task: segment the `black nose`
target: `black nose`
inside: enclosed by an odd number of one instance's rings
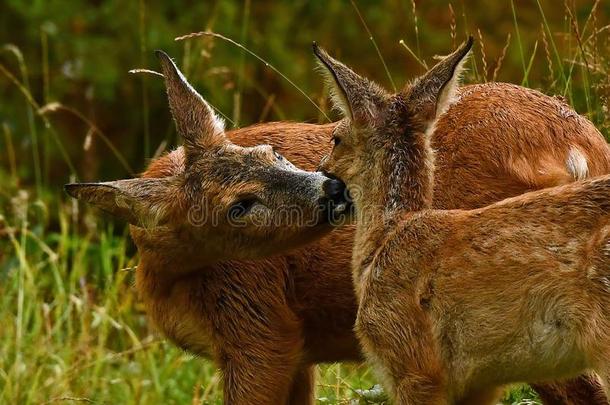
[[[324,195],[320,200],[320,206],[323,212],[321,220],[334,226],[339,226],[353,216],[353,206],[349,192],[344,182],[327,173],[323,173],[330,178],[323,183],[323,189]]]
[[[340,203],[341,201],[345,201],[345,197],[346,185],[341,180],[335,179],[329,179],[324,182],[323,186],[323,190],[327,199],[336,203]]]

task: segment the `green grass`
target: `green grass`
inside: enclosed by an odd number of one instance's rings
[[[51,98],[68,82],[54,83],[49,75],[49,55],[60,52],[54,24],[36,18],[50,14],[38,3],[30,10],[43,28],[26,45],[31,49],[42,49],[41,66],[28,65],[19,47],[6,45],[0,49],[0,90],[10,97],[12,110],[0,101],[0,313],[0,404],[74,403],[139,404],[159,403],[182,404],[222,403],[221,379],[213,362],[186,354],[160,337],[150,325],[132,284],[138,256],[123,224],[114,225],[104,217],[68,200],[60,185],[77,177],[78,157],[94,158],[70,137],[65,122],[73,119],[85,125],[85,134],[101,142],[97,152],[112,162],[101,167],[118,166],[124,174],[137,169],[138,153],[131,153],[113,143],[121,140],[102,131],[103,125],[78,109],[68,109]],[[526,84],[564,97],[608,135],[608,100],[610,96],[608,29],[601,20],[610,14],[606,6],[596,1],[597,14],[587,9],[557,17],[555,7],[538,0],[527,10],[510,2],[503,11],[514,42],[494,48],[477,45],[468,81],[483,82],[490,72],[481,72],[482,65],[499,71],[501,79]],[[294,61],[294,44],[281,48],[278,39],[292,35],[293,25],[271,18],[275,33],[251,35],[258,18],[255,2],[226,2],[209,8],[204,25],[190,24],[183,12],[181,24],[199,29],[215,28],[224,33],[231,32],[217,21],[236,15],[232,39],[239,39],[240,46],[208,37],[181,41],[187,75],[212,80],[222,69],[209,63],[220,51],[234,63],[237,83],[216,81],[216,92],[209,92],[212,100],[235,123],[257,122],[255,117],[296,118],[318,115],[322,123],[327,119],[323,94],[300,84],[305,81],[321,82],[315,74],[300,67],[301,59]],[[405,8],[412,28],[401,32],[403,17],[390,16],[395,24],[389,38],[378,9],[359,1],[342,6],[309,6],[313,21],[328,13],[343,24],[320,27],[328,40],[336,33],[355,39],[344,47],[354,46],[365,69],[357,69],[400,86],[398,78],[405,73],[397,67],[407,60],[416,70],[433,62],[426,43],[447,51],[453,41],[472,31],[474,17],[456,1],[451,10],[451,25],[441,37],[414,2],[389,1],[390,5]],[[335,364],[319,366],[316,395],[320,403],[380,403],[373,388],[377,380],[366,365]],[[145,157],[152,156],[158,145],[172,145],[173,131],[160,131],[150,122],[156,119],[162,93],[152,93],[160,84],[142,76],[132,97],[134,120],[121,110],[120,97],[114,97],[115,111],[133,131],[142,134],[141,146]],[[152,20],[155,11],[142,1],[124,13],[109,12],[112,24],[124,21],[135,26],[137,43],[127,33],[120,49],[135,56],[130,67],[144,67],[154,41],[162,33],[166,45],[187,29],[160,31],[166,21]],[[527,386],[516,386],[507,391],[504,404],[534,404],[537,398]],[[88,72],[103,83],[105,98],[112,82],[102,74],[115,75],[118,67],[105,65],[105,69]],[[77,36],[69,40],[85,51],[90,44],[104,43],[99,39]],[[304,9],[281,6],[287,21],[298,21]],[[298,52],[306,55],[310,41],[325,36],[311,28]],[[266,66],[269,75],[257,82],[253,77],[252,66]],[[264,101],[258,109],[247,108],[252,94]],[[103,64],[105,55],[87,53],[94,65]],[[279,55],[279,48],[287,60],[268,59],[267,55]],[[223,94],[224,88],[234,88],[233,97]],[[122,9],[119,2],[108,2],[112,7]],[[495,29],[481,30],[490,37]],[[153,128],[165,136],[161,142]],[[554,12],[555,18],[545,15],[545,10]],[[77,87],[77,93],[86,93],[86,88]],[[54,14],[59,20],[64,8]],[[19,9],[19,1],[8,0]],[[567,38],[562,48],[557,41]],[[279,83],[286,87],[278,92]]]

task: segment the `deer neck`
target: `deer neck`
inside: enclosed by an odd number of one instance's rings
[[[188,241],[185,236],[168,230],[155,232],[132,227],[131,235],[138,249],[140,258],[136,273],[136,286],[139,292],[145,300],[160,300],[170,295],[174,286],[178,282],[195,274],[212,269],[219,263],[218,259],[209,257],[201,252],[206,250],[195,244]]]
[[[430,137],[422,131],[403,136],[397,136],[396,139],[380,148],[376,147],[374,152],[370,154],[371,158],[364,166],[350,188],[358,191],[353,193],[357,219],[353,261],[353,267],[356,272],[362,271],[373,258],[383,239],[400,220],[411,213],[430,208],[432,203],[434,167],[434,154],[430,144]]]
[[[146,303],[150,300],[155,301],[168,297],[170,295],[174,285],[181,279],[189,276],[192,272],[185,268],[181,267],[179,263],[173,263],[165,259],[163,255],[159,255],[154,252],[140,252],[140,261],[137,266],[136,275],[136,286],[138,291]]]

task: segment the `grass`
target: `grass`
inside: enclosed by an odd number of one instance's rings
[[[114,225],[98,214],[67,200],[57,183],[48,181],[49,155],[54,149],[75,178],[77,173],[59,128],[47,116],[61,109],[86,122],[88,136],[99,136],[117,161],[133,172],[128,161],[96,124],[78,111],[49,100],[48,57],[48,39],[43,31],[43,102],[37,102],[29,79],[28,68],[18,47],[8,46],[2,48],[3,55],[13,55],[17,68],[12,70],[5,58],[0,65],[0,76],[15,94],[19,94],[25,107],[29,159],[16,159],[21,141],[4,120],[2,127],[5,148],[0,150],[5,166],[0,166],[0,356],[0,403],[15,404],[79,403],[108,404],[186,403],[197,404],[222,403],[222,388],[216,367],[209,361],[191,356],[174,347],[157,334],[148,322],[133,287],[134,271],[138,258],[124,225]],[[523,42],[518,10],[511,1],[515,44],[509,44],[510,36],[495,65],[487,61],[490,50],[480,47],[472,62],[471,81],[484,81],[493,65],[493,77],[497,76],[509,47],[518,50],[522,71],[517,81],[544,88],[550,94],[561,94],[576,105],[582,99],[580,108],[604,133],[608,133],[607,111],[609,62],[597,41],[609,28],[596,25],[593,12],[579,20],[568,13],[566,34],[574,39],[563,55],[556,43],[557,33],[551,28],[541,3],[537,1],[541,27],[540,38],[529,52]],[[316,106],[324,122],[328,113],[292,79],[246,46],[248,23],[254,18],[248,2],[241,15],[244,24],[239,43],[219,34],[206,34],[206,38],[183,42],[186,52],[185,65],[202,68],[197,56],[211,50],[211,35],[237,46],[235,54],[238,61],[238,84],[233,102],[233,118],[236,124],[244,122],[242,94],[247,86],[255,88],[268,102],[260,116],[266,116],[270,109],[283,116],[282,108],[261,83],[253,83],[248,77],[247,64],[263,63],[296,89],[294,97]],[[333,364],[318,367],[317,398],[320,403],[379,403],[374,376],[365,365]],[[415,29],[415,39],[401,41],[405,56],[423,66],[429,65],[422,56],[420,34],[425,28],[425,21],[418,19],[415,1],[409,3]],[[365,8],[352,2],[355,22],[363,27],[372,46],[367,50],[372,58],[381,58],[381,65],[390,82],[394,82],[373,34],[375,27],[367,22]],[[140,93],[146,155],[156,149],[151,140],[148,79],[142,78]],[[525,385],[508,390],[503,403],[536,404],[535,394]],[[138,3],[139,55],[143,63],[149,45],[145,39],[147,9],[144,0]],[[529,72],[536,65],[548,66],[548,81],[533,83]],[[455,15],[451,6],[451,39],[456,39]],[[466,13],[462,13],[464,30],[467,26]],[[477,62],[484,66],[485,72],[477,70]],[[414,51],[407,43],[416,43]]]

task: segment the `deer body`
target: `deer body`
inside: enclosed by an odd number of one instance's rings
[[[311,245],[257,260],[236,257],[230,242],[236,236],[226,236],[228,249],[212,259],[201,260],[199,247],[187,228],[156,231],[133,225],[131,233],[140,255],[140,262],[136,271],[136,287],[152,320],[162,332],[179,346],[196,354],[213,358],[223,373],[225,403],[231,404],[313,404],[313,365],[320,362],[362,361],[361,349],[353,330],[358,305],[350,272],[354,239],[354,226],[345,226],[323,236],[329,229],[307,230],[303,241],[322,236]],[[450,111],[439,119],[431,142],[437,151],[437,170],[433,204],[437,208],[475,208],[534,189],[574,181],[585,171],[591,176],[610,172],[610,150],[599,133],[590,122],[574,113],[563,102],[508,83],[466,86]],[[298,167],[314,171],[322,157],[329,152],[331,135],[338,124],[267,123],[229,131],[226,135],[234,144],[247,147],[268,143]],[[584,378],[571,383],[537,386],[539,393],[553,403],[569,398],[568,403],[606,403],[603,395],[596,399],[596,384]],[[181,175],[187,169],[184,146],[152,162],[142,178],[157,179]],[[503,118],[502,111],[512,111],[512,116],[526,113],[537,115],[538,121]],[[573,147],[582,154],[585,165],[568,165]],[[476,120],[461,120],[460,115],[473,114]],[[488,142],[498,143],[493,150],[479,148],[488,148]],[[542,150],[548,155],[545,159],[537,160]],[[267,243],[266,249],[275,248],[274,243]]]
[[[608,366],[610,337],[610,175],[600,178],[530,193],[471,211],[448,211],[424,210],[409,214],[394,226],[372,254],[372,260],[354,263],[360,286],[360,303],[356,328],[366,352],[388,378],[386,382],[399,403],[418,403],[425,398],[447,398],[437,403],[454,403],[474,393],[515,382],[536,382],[573,377],[587,370],[595,370],[609,383]],[[365,248],[371,235],[367,234],[353,249]]]
[[[460,67],[472,44],[472,38],[422,77],[396,95],[388,94],[314,46],[315,51],[335,86],[336,102],[347,118],[333,132],[335,144],[331,155],[323,160],[321,168],[346,182],[354,200],[357,216],[352,268],[359,305],[355,328],[368,361],[375,366],[397,404],[495,403],[500,387],[511,382],[536,382],[568,378],[594,369],[602,380],[607,396],[610,392],[610,277],[610,175],[528,193],[474,210],[433,210],[434,158],[430,137],[439,113],[454,114],[451,102]]]

